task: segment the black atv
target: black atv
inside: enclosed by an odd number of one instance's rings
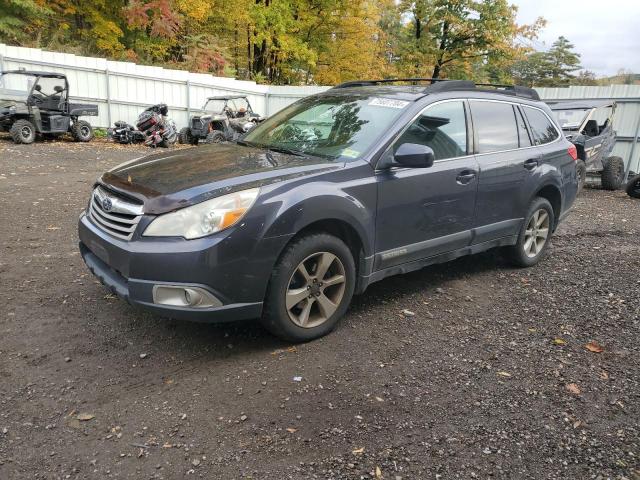
[[[79,116],[98,116],[98,106],[89,104],[77,104],[69,102],[69,85],[65,74],[49,72],[17,70],[0,72],[0,131],[8,131],[15,143],[31,144],[35,139],[37,133],[49,138],[55,138],[70,132],[75,141],[88,142],[93,138],[93,130],[88,121],[79,120]]]
[[[613,119],[617,104],[613,101],[591,100],[585,100],[561,102],[550,105],[567,139],[576,146],[578,154],[578,163],[577,167],[580,190],[584,185],[588,175],[599,175],[602,188],[609,190],[617,190],[621,188],[624,182],[625,174],[625,165],[623,159],[617,156],[610,156],[616,142],[616,133],[613,129]]]
[[[625,188],[627,194],[631,197],[640,199],[640,174],[630,173],[628,182]]]
[[[189,126],[181,129],[179,133],[179,143],[196,145],[201,141],[208,143],[219,143],[225,141],[233,141],[252,128],[258,123],[265,119],[259,115],[254,113],[246,96],[217,96],[208,98],[202,109],[204,114],[190,117]]]

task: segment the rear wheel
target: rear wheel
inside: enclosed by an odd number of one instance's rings
[[[547,249],[555,224],[555,215],[552,207],[548,200],[538,197],[532,203],[520,231],[517,243],[507,250],[509,258],[514,265],[521,267],[529,267],[534,265],[540,261]]]
[[[93,131],[91,125],[86,121],[80,120],[75,122],[74,122],[71,128],[71,133],[74,140],[78,142],[89,142],[94,137]]]
[[[636,175],[628,182],[626,188],[626,192],[630,197],[635,198],[640,198],[640,175]]]
[[[601,176],[601,183],[603,189],[610,190],[617,190],[621,188],[624,181],[624,175],[625,167],[622,158],[615,156],[607,158],[604,162],[604,167]]]
[[[328,334],[335,326],[347,309],[353,295],[355,284],[355,263],[350,250],[339,238],[323,233],[303,236],[288,246],[278,262],[272,274],[265,300],[265,306],[262,323],[273,334],[288,341],[308,341]]]
[[[36,129],[33,123],[27,120],[22,119],[14,122],[9,131],[12,138],[15,143],[20,144],[30,144],[34,142],[36,137]]]
[[[578,183],[578,194],[582,190],[584,186],[586,181],[587,169],[584,160],[578,159],[576,166],[576,172]]]

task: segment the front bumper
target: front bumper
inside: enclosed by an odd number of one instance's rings
[[[135,239],[129,242],[112,237],[97,227],[83,213],[79,220],[79,245],[82,258],[92,273],[117,296],[132,304],[166,317],[205,322],[218,322],[257,318],[261,315],[264,295],[272,267],[270,256],[261,248],[251,248],[240,238],[229,239],[234,235],[215,236],[189,241],[178,239]],[[221,306],[203,308],[163,305],[154,302],[153,287],[166,285],[202,288],[221,302]],[[254,260],[251,253],[258,253],[261,260]]]

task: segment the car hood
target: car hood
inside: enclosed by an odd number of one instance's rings
[[[291,155],[232,144],[222,144],[180,149],[139,158],[122,164],[107,172],[98,181],[110,189],[136,199],[143,204],[145,213],[154,214],[161,214],[231,192],[248,188],[253,188],[342,167],[345,163],[319,157]]]

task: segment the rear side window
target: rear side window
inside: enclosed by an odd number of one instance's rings
[[[518,131],[514,109],[510,103],[474,101],[470,101],[474,127],[477,133],[478,139],[478,153],[487,153],[513,149],[519,148]]]
[[[411,143],[429,146],[433,149],[436,160],[440,160],[467,155],[467,133],[464,106],[463,101],[451,101],[434,105],[426,108],[418,117],[400,136],[394,144],[394,154],[403,143]]]
[[[542,145],[553,141],[558,138],[559,134],[556,128],[546,115],[540,110],[529,107],[524,107],[524,111],[532,131],[534,141],[536,145]]]

